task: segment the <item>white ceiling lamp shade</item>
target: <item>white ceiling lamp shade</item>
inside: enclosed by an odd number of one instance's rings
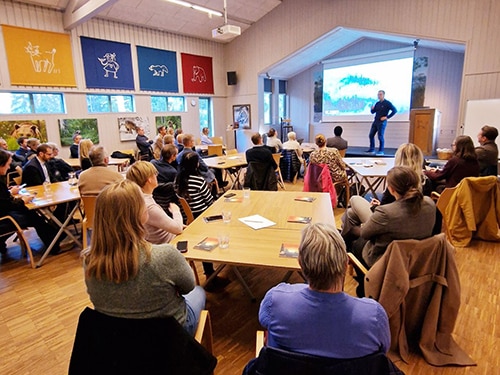
[[[221,12],[214,10],[201,6],[194,4],[192,4],[186,1],[178,0],[167,0],[168,2],[182,6],[206,13],[211,17],[211,16],[215,16],[222,17],[223,15]]]

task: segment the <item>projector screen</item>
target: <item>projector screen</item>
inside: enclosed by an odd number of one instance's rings
[[[378,90],[385,90],[385,99],[389,100],[396,108],[398,112],[391,120],[409,121],[413,68],[413,49],[406,49],[387,51],[381,53],[358,56],[340,59],[325,61],[323,69],[323,105],[322,122],[352,122],[373,121],[374,116],[370,111],[372,105],[376,103]]]

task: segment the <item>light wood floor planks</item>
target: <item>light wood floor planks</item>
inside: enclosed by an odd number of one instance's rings
[[[78,317],[83,308],[90,304],[86,293],[78,250],[74,249],[59,255],[49,257],[40,269],[31,269],[25,259],[19,259],[19,245],[9,243],[9,258],[1,258],[0,267],[0,374],[11,375],[66,374]],[[500,243],[474,242],[470,247],[458,249],[456,254],[462,285],[462,302],[454,335],[458,344],[478,363],[477,367],[454,367],[438,368],[427,365],[419,355],[413,355],[409,364],[397,363],[406,374],[500,374],[500,360],[496,351],[500,346],[500,284],[498,259],[500,252]],[[255,333],[260,327],[257,318],[259,303],[267,290],[281,281],[285,272],[267,269],[239,268],[242,274],[259,300],[252,304],[229,269],[223,271],[223,275],[231,279],[231,284],[221,293],[208,293],[207,307],[212,317],[214,336],[214,353],[219,361],[215,374],[239,375],[245,365],[254,355]],[[354,295],[356,286],[351,277],[347,275],[345,289],[350,294]],[[30,233],[31,241],[36,247],[41,245],[34,234]],[[287,184],[287,190],[301,190],[302,186]],[[294,274],[289,282],[302,282],[300,275]],[[335,210],[337,226],[343,210]],[[200,265],[198,274],[203,278]]]

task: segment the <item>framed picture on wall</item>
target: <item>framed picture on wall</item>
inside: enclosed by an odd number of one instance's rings
[[[242,105],[233,105],[233,123],[238,123],[240,128],[246,129],[250,129],[251,127],[251,119],[250,104],[246,104]]]

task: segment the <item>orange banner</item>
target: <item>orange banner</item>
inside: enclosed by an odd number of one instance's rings
[[[11,83],[13,85],[53,86],[76,87],[70,39],[68,34],[57,33],[10,26],[2,25]]]

